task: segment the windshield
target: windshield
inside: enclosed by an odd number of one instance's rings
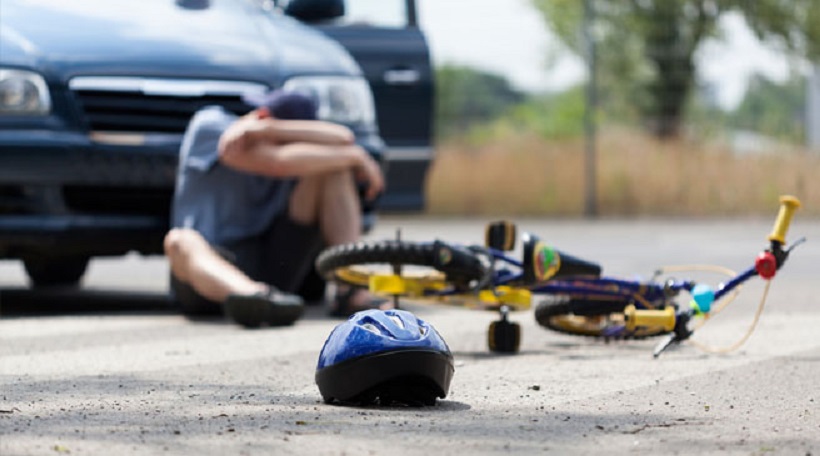
[[[355,25],[365,25],[392,28],[402,28],[408,25],[406,4],[406,0],[346,0],[346,12],[340,22]]]

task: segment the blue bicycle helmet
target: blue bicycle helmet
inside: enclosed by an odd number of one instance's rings
[[[325,402],[390,405],[395,404],[414,405],[435,405],[437,397],[446,397],[454,371],[453,357],[446,343],[432,326],[409,312],[401,310],[365,310],[357,313],[335,328],[328,337],[320,353],[316,374],[316,382]]]

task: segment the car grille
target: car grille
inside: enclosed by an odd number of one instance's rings
[[[5,214],[16,214],[28,212],[28,199],[24,193],[22,186],[8,185],[0,185],[0,215]]]
[[[150,96],[139,94],[108,93],[99,91],[84,91],[79,93],[80,100],[89,129],[93,131],[153,132],[172,133],[182,133],[194,112],[207,105],[215,104],[224,106],[229,110],[237,114],[247,113],[248,109],[239,99],[227,97],[215,97],[181,98]]]
[[[67,208],[74,213],[82,214],[139,215],[169,216],[173,189],[157,189],[126,187],[114,187],[108,186],[102,187],[90,186],[70,185],[63,188],[63,197]]]
[[[221,105],[229,111],[239,115],[246,113],[252,108],[242,101],[242,93],[265,91],[265,87],[259,84],[238,82],[183,80],[168,81],[165,87],[155,88],[162,85],[162,80],[135,78],[121,78],[84,77],[72,79],[70,86],[78,100],[84,116],[85,123],[90,131],[102,132],[183,133],[190,118],[199,109],[208,105]]]

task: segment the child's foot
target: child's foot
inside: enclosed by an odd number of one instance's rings
[[[254,328],[265,325],[272,326],[278,326],[291,325],[303,315],[304,305],[302,298],[297,295],[286,293],[272,287],[268,291],[247,295],[233,294],[228,296],[223,306],[226,316],[235,322],[247,328]]]
[[[387,299],[376,297],[364,288],[345,285],[337,285],[334,299],[329,314],[334,317],[346,318],[362,310],[375,309],[380,309],[385,310],[393,307],[392,303]]]

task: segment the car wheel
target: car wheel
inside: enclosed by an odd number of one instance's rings
[[[66,286],[77,286],[85,272],[87,268],[90,258],[86,256],[62,256],[58,257],[41,257],[24,259],[23,261],[26,272],[29,277],[31,285],[35,287]]]

